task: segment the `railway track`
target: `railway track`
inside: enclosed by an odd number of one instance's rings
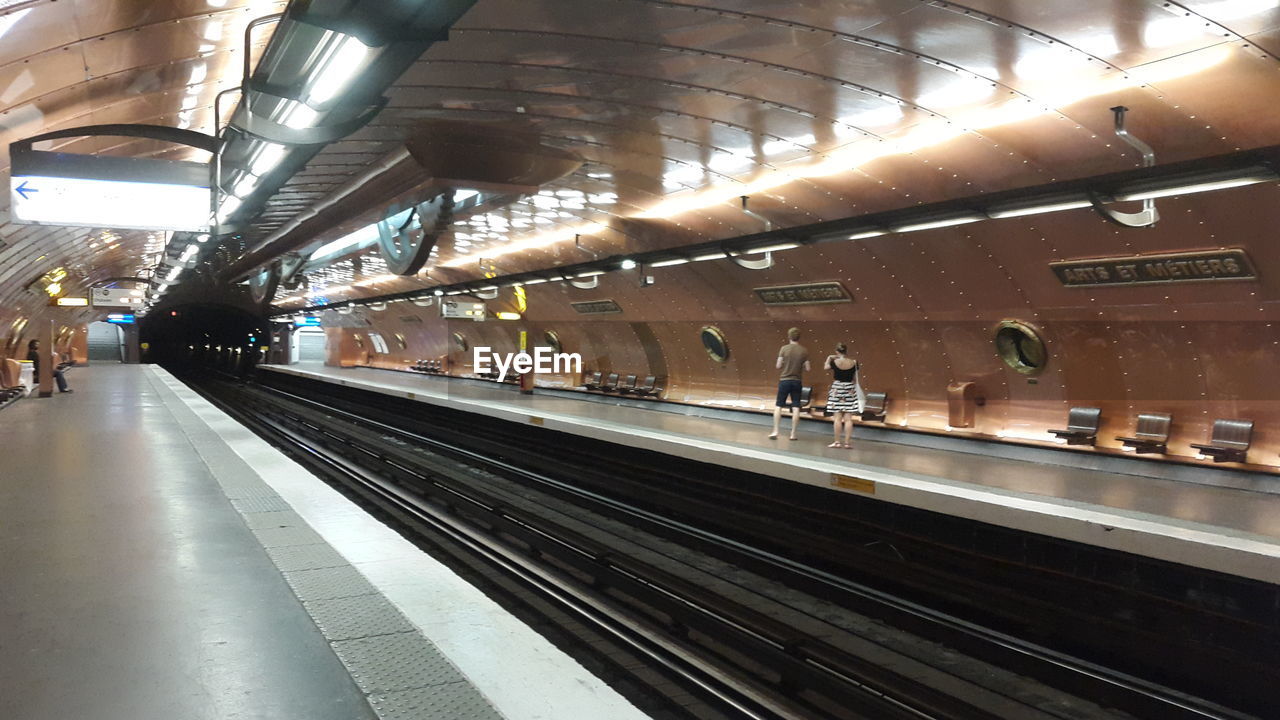
[[[461,429],[452,427],[451,440],[421,431],[420,422],[330,399],[323,402],[280,390],[206,379],[195,387],[314,471],[418,533],[430,533],[432,546],[450,545],[450,551],[501,573],[574,625],[589,629],[587,644],[603,642],[639,668],[634,684],[677,699],[663,709],[673,717],[840,718],[1050,718],[1083,717],[1238,718],[1249,717],[1009,637],[856,583],[769,550],[761,549],[528,467],[457,439]],[[758,578],[784,578],[790,587],[824,587],[822,598],[846,597],[853,606],[877,605],[909,626],[934,625],[938,635],[996,648],[985,655],[1017,660],[1015,670],[1052,665],[1052,676],[1070,675],[1072,690],[1124,711],[1119,713],[1086,701],[1068,700],[1025,679],[976,682],[974,677],[995,672],[978,661],[955,663],[946,671],[919,659],[929,648],[904,651],[904,641],[870,625],[851,631],[859,622],[814,623],[814,616],[840,609],[825,599],[794,600],[794,590],[775,588],[772,594],[747,592],[743,582],[718,582],[719,576],[734,576],[749,567],[753,585],[770,584]],[[670,554],[693,548],[708,550],[707,559],[673,561]],[[608,474],[643,473],[643,469],[618,467]],[[637,532],[659,539],[636,541]],[[793,597],[789,611],[779,597]],[[623,529],[601,532],[614,523]],[[704,574],[688,572],[692,563]]]

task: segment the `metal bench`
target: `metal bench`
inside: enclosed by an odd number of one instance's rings
[[[1074,407],[1069,410],[1067,428],[1063,430],[1048,430],[1051,434],[1064,439],[1068,445],[1095,445],[1099,428],[1101,412],[1100,408],[1084,407]]]
[[[619,381],[619,375],[616,373],[610,373],[604,383],[599,386],[598,390],[602,392],[612,392],[617,388]]]
[[[1250,443],[1253,426],[1253,421],[1234,419],[1217,419],[1214,423],[1209,444],[1190,444],[1194,448],[1199,450],[1201,454],[1212,458],[1216,462],[1245,462]]]
[[[637,376],[633,374],[626,376],[624,380],[615,388],[615,391],[621,394],[632,394],[636,389]]]
[[[875,392],[871,393],[865,393],[865,401],[860,413],[860,419],[864,421],[869,421],[884,422],[886,417],[889,400],[886,393],[880,392]]]
[[[595,372],[583,383],[583,387],[590,391],[595,391],[600,389],[603,379],[603,372]]]
[[[1138,454],[1159,453],[1166,453],[1171,422],[1171,415],[1163,413],[1141,413],[1138,417],[1136,430],[1133,437],[1116,437],[1124,446],[1133,448]]]

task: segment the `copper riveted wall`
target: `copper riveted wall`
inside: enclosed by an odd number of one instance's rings
[[[774,357],[788,327],[801,327],[816,369],[805,377],[820,405],[829,379],[816,368],[837,341],[845,341],[864,366],[864,386],[893,398],[887,425],[947,433],[947,385],[973,381],[980,399],[974,428],[949,431],[1017,442],[1052,442],[1046,429],[1063,427],[1070,406],[1099,406],[1103,411],[1100,451],[1119,452],[1114,436],[1130,434],[1138,412],[1168,412],[1175,416],[1169,457],[1194,460],[1193,442],[1206,442],[1215,418],[1246,418],[1256,422],[1251,461],[1263,470],[1280,467],[1280,382],[1276,381],[1276,353],[1280,348],[1280,251],[1261,229],[1280,223],[1280,188],[1265,185],[1158,201],[1164,220],[1152,229],[1123,229],[1110,225],[1087,209],[813,246],[777,253],[774,268],[753,272],[723,260],[644,270],[657,284],[642,288],[638,270],[610,272],[590,291],[555,282],[527,287],[528,308],[522,321],[442,321],[438,309],[397,301],[383,311],[359,310],[344,321],[373,323],[344,333],[404,334],[409,348],[365,361],[383,367],[403,367],[421,358],[449,357],[453,374],[470,375],[471,355],[454,348],[449,335],[462,332],[470,344],[514,351],[521,328],[537,339],[548,329],[558,332],[565,351],[582,354],[586,370],[666,377],[666,401],[757,410],[769,409],[774,391]],[[1257,280],[1187,282],[1106,287],[1064,287],[1048,266],[1058,260],[1225,248],[1244,248],[1257,268]],[[997,323],[1013,318],[1038,328],[1050,353],[1043,372],[1031,379],[1003,365],[992,340]],[[757,300],[752,288],[820,281],[839,281],[855,299],[847,304],[770,307]],[[727,362],[714,362],[701,347],[699,332],[706,324],[720,328],[732,349]],[[569,303],[607,299],[617,302],[621,314],[582,315]],[[487,304],[491,312],[515,310],[512,288]],[[344,363],[354,361],[342,342]]]

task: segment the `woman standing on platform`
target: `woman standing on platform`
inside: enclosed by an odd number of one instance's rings
[[[834,413],[834,442],[827,447],[833,448],[851,448],[851,435],[853,427],[853,414],[861,411],[857,386],[858,362],[846,356],[847,346],[843,343],[838,343],[835,347],[836,354],[827,356],[823,367],[832,371],[833,381],[828,396],[827,411]],[[842,423],[843,427],[843,442],[841,441]]]

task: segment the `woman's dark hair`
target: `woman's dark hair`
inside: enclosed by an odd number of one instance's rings
[[[835,350],[840,353],[844,353],[847,351],[847,347],[845,343],[837,343],[835,346]]]
[[[31,339],[28,344],[28,350],[34,350],[36,345],[40,341],[37,339]]]

